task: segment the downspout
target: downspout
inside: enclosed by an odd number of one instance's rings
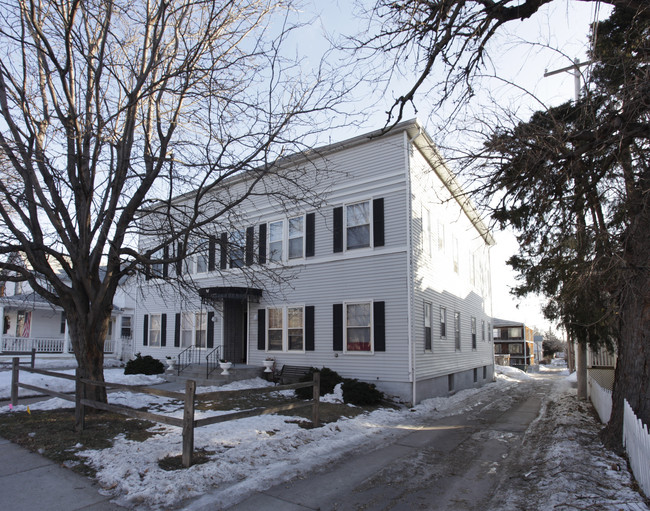
[[[412,383],[412,406],[417,402],[416,367],[415,347],[413,340],[413,326],[412,322],[413,314],[413,294],[414,290],[413,286],[414,280],[412,254],[413,247],[412,236],[412,196],[411,183],[410,160],[410,153],[413,141],[421,135],[421,129],[418,124],[418,132],[413,138],[409,139],[406,130],[404,133],[404,138],[406,143],[405,158],[406,184],[407,224],[406,228],[407,236],[407,269],[408,277],[407,290],[408,298],[407,311],[408,333],[409,357],[409,373]]]

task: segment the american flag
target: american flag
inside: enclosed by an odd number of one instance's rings
[[[25,314],[25,318],[21,337],[26,338],[30,336],[31,313],[32,312],[26,312]]]

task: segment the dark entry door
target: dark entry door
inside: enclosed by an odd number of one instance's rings
[[[224,299],[224,352],[222,357],[234,363],[246,363],[247,315],[247,304],[245,300],[240,300]]]

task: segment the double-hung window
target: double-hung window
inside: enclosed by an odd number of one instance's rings
[[[477,340],[476,323],[476,319],[475,317],[471,317],[471,331],[472,345],[472,349],[477,349]]]
[[[163,250],[159,250],[152,254],[151,259],[155,261],[151,266],[151,271],[152,277],[163,277],[163,263],[161,260],[163,257]]]
[[[209,253],[209,245],[208,240],[200,243],[197,249],[196,256],[196,273],[205,273],[208,271]]]
[[[447,319],[446,308],[444,307],[440,307],[440,336],[442,339],[446,338],[446,325]]]
[[[432,350],[432,335],[431,331],[432,317],[432,305],[428,302],[424,302],[424,316],[425,338],[425,342],[424,344],[425,350]]]
[[[161,314],[153,314],[150,316],[149,335],[148,342],[151,347],[161,347]]]
[[[357,352],[370,352],[372,348],[371,343],[372,336],[371,329],[372,322],[371,303],[357,303],[355,304],[346,304],[346,351]]]
[[[459,351],[461,350],[461,346],[460,325],[460,312],[455,312],[454,315],[454,326],[455,344],[455,348],[458,352]]]
[[[484,342],[486,340],[485,331],[485,320],[482,320],[481,324],[482,334],[482,341]]]
[[[304,309],[301,307],[291,307],[287,309],[288,343],[288,351],[304,351]]]
[[[289,227],[288,232],[288,255],[289,259],[302,258],[304,254],[304,217],[302,216],[289,219],[288,224]]]
[[[267,351],[305,351],[305,330],[304,307],[288,307],[286,308],[274,308],[268,309],[267,338]]]
[[[422,209],[422,234],[423,252],[427,255],[431,255],[432,237],[430,214],[429,209],[423,206]]]
[[[230,251],[230,268],[240,268],[244,266],[245,260],[245,254],[246,232],[245,230],[237,230],[232,233],[229,245]]]
[[[121,337],[124,338],[131,338],[132,336],[132,317],[130,316],[122,316],[121,323]]]
[[[283,351],[283,309],[268,309],[268,332],[267,337],[268,341],[267,348],[270,351]]]
[[[346,206],[346,245],[347,249],[353,249],[366,247],[370,247],[370,201],[363,202]]]
[[[268,260],[272,262],[281,262],[283,258],[284,221],[269,222],[269,243]]]

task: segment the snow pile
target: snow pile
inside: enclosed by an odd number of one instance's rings
[[[514,367],[507,366],[495,365],[495,370],[498,376],[502,378],[521,381],[531,379],[531,376],[521,370]]]

